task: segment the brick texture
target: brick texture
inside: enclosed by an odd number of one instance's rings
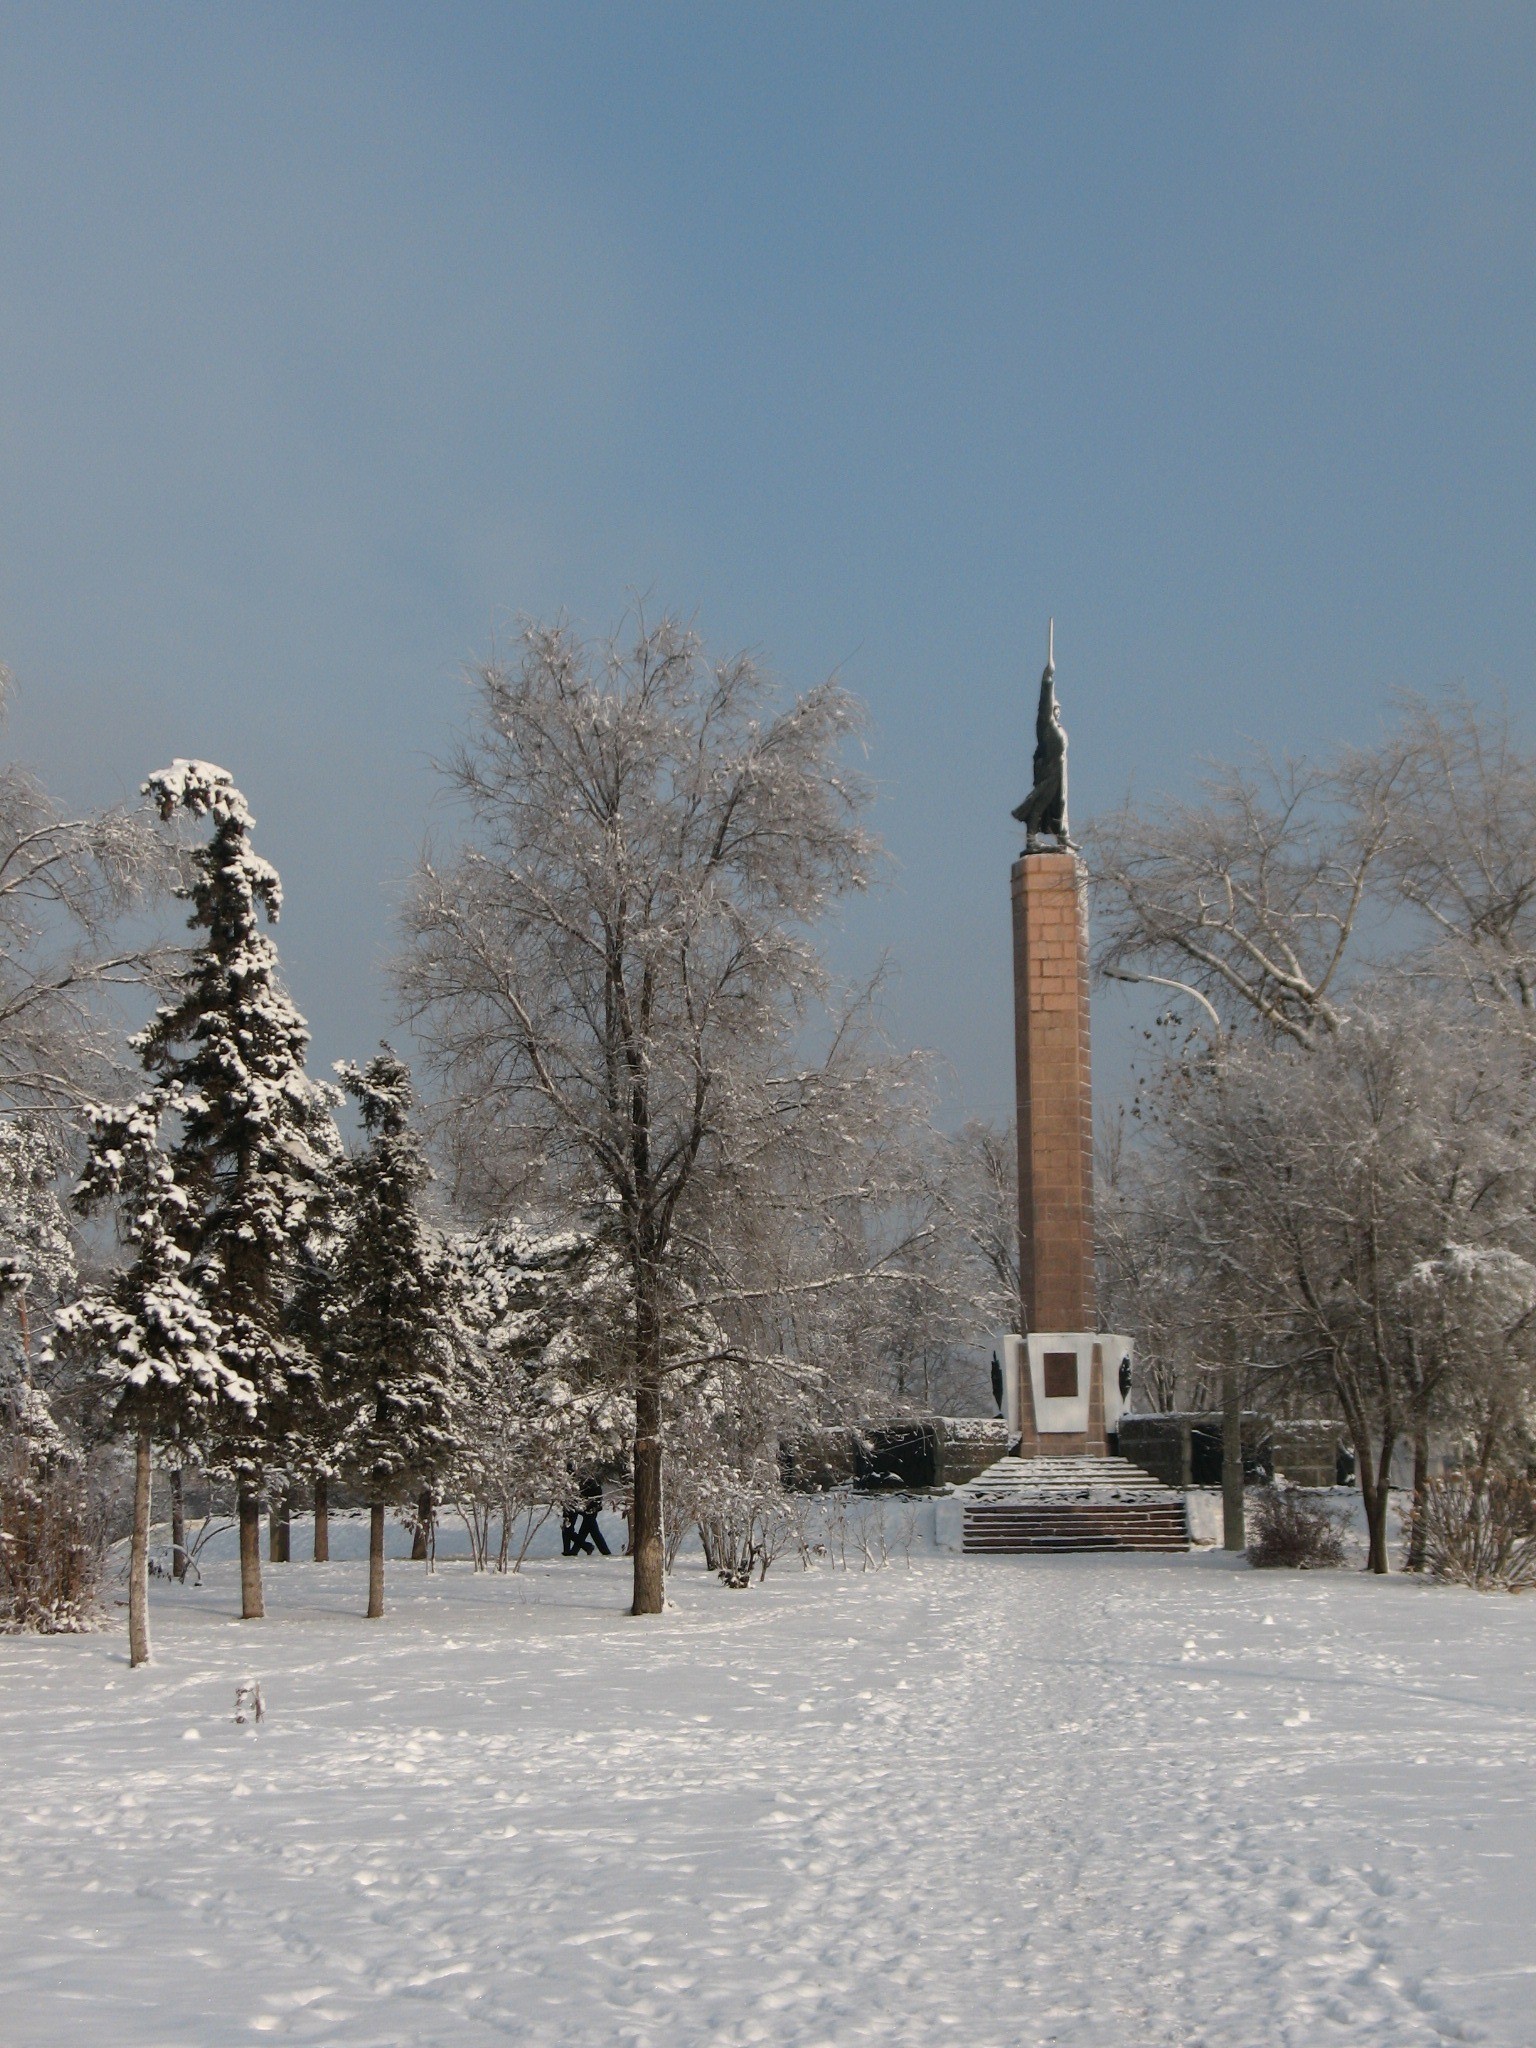
[[[1074,853],[1063,851],[1023,855],[1012,868],[1020,1259],[1025,1327],[1037,1331],[1089,1331],[1095,1327],[1092,1155],[1093,1148],[1085,878]]]

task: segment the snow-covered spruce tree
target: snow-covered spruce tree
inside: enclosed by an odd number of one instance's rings
[[[75,1245],[59,1194],[59,1182],[68,1160],[58,1120],[42,1112],[25,1112],[0,1119],[0,1312],[23,1373],[30,1375],[35,1338],[46,1336],[56,1306],[73,1291],[76,1279]]]
[[[84,1215],[111,1203],[116,1206],[119,1234],[132,1256],[105,1286],[89,1290],[59,1314],[54,1345],[92,1364],[109,1429],[134,1440],[135,1482],[129,1581],[130,1665],[148,1661],[147,1562],[153,1448],[158,1444],[180,1456],[250,1428],[256,1407],[256,1389],[221,1353],[220,1327],[187,1277],[191,1256],[184,1246],[193,1209],[162,1134],[167,1124],[180,1127],[190,1108],[173,1082],[124,1107],[100,1107],[90,1113],[90,1153],[74,1199]]]
[[[254,1619],[263,1613],[259,1550],[260,1487],[268,1464],[289,1461],[313,1390],[316,1362],[285,1326],[285,1305],[299,1248],[325,1224],[341,1142],[331,1113],[338,1092],[305,1074],[308,1027],[279,982],[276,948],[259,921],[276,922],[282,902],[279,876],[252,848],[253,814],[226,770],[204,762],[180,760],[151,776],[144,788],[166,821],[179,811],[212,824],[212,836],[191,853],[191,879],[179,891],[192,905],[189,925],[202,936],[173,982],[173,996],[132,1043],[144,1067],[163,1087],[180,1089],[180,1126],[171,1153],[176,1181],[188,1200],[180,1244],[188,1256],[187,1280],[218,1327],[219,1352],[229,1373],[251,1387],[255,1405],[226,1420],[209,1447],[210,1466],[235,1478],[239,1510],[242,1615]]]
[[[99,1524],[80,1447],[56,1417],[48,1392],[49,1337],[56,1308],[77,1290],[74,1242],[57,1187],[66,1156],[59,1122],[48,1112],[26,1111],[0,1119],[0,1624],[53,1631],[81,1626],[89,1619],[101,1549]]]
[[[296,1390],[303,1398],[290,1408],[286,1462],[290,1470],[307,1474],[313,1509],[312,1558],[317,1563],[330,1562],[329,1483],[342,1474],[356,1411],[349,1390],[341,1381],[332,1344],[330,1310],[334,1264],[339,1251],[340,1189],[337,1185],[325,1227],[312,1231],[298,1249],[283,1327],[305,1354],[306,1373]]]
[[[76,1251],[69,1220],[60,1198],[59,1181],[68,1161],[65,1133],[56,1115],[39,1109],[0,1117],[0,1392],[23,1458],[34,1440],[46,1461],[63,1441],[45,1387],[38,1382],[35,1366],[52,1362],[48,1341],[56,1309],[77,1291]]]
[[[369,1618],[384,1612],[384,1538],[387,1510],[403,1491],[430,1484],[452,1450],[453,1351],[448,1330],[448,1263],[420,1210],[420,1197],[431,1176],[420,1138],[411,1125],[414,1100],[408,1067],[386,1044],[363,1068],[341,1062],[336,1069],[359,1108],[366,1143],[339,1171],[343,1207],[339,1248],[330,1269],[329,1355],[356,1414],[345,1457],[370,1503]]]

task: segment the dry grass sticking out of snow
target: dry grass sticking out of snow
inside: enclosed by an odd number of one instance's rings
[[[233,1565],[215,1562],[199,1589],[155,1588],[155,1663],[130,1674],[119,1635],[0,1642],[0,2037],[12,2048],[222,2048],[255,2040],[398,2048],[727,2048],[744,2043],[1245,2048],[1536,2040],[1536,1602],[1348,1574],[1256,1574],[1224,1557],[983,1559],[922,1555],[878,1573],[778,1567],[765,1586],[732,1593],[685,1562],[666,1617],[629,1620],[624,1562],[538,1560],[515,1579],[392,1565],[388,1618],[366,1623],[358,1563],[268,1569],[269,1620],[239,1624]],[[234,1724],[235,1687],[259,1680],[266,1720]]]

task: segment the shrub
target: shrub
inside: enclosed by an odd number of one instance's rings
[[[742,1590],[751,1584],[755,1572],[760,1583],[791,1540],[792,1531],[788,1516],[777,1505],[748,1501],[721,1502],[698,1520],[706,1564],[729,1587]]]
[[[1426,1569],[1437,1579],[1484,1589],[1524,1590],[1536,1585],[1536,1493],[1525,1479],[1456,1473],[1430,1483],[1414,1508],[1415,1531],[1421,1538]]]
[[[79,1461],[71,1456],[37,1460],[25,1438],[13,1437],[0,1448],[0,1626],[48,1633],[75,1632],[91,1627],[98,1617],[97,1593],[105,1552],[105,1524]]]
[[[1303,1569],[1338,1567],[1344,1560],[1344,1540],[1341,1514],[1323,1501],[1299,1488],[1276,1486],[1263,1487],[1255,1494],[1253,1512],[1254,1534],[1247,1551],[1250,1564],[1258,1568],[1281,1567]]]

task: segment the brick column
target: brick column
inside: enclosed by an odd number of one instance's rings
[[[1095,1327],[1091,1096],[1086,894],[1084,875],[1074,854],[1066,850],[1022,855],[1012,867],[1020,1261],[1025,1327],[1032,1331],[1089,1332]]]

